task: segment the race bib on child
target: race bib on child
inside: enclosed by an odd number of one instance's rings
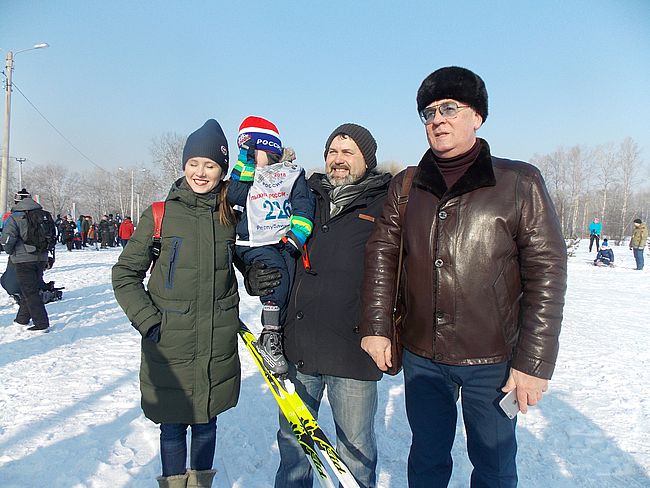
[[[291,207],[290,200],[291,191],[302,170],[300,166],[289,162],[283,162],[256,169],[253,183],[248,193],[247,202],[247,214],[249,238],[249,242],[238,242],[238,244],[254,247],[278,243],[290,228]]]

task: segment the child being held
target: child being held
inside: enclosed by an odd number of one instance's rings
[[[259,262],[270,268],[277,268],[281,274],[280,284],[270,293],[259,298],[263,304],[262,317],[263,329],[258,342],[258,348],[266,366],[276,375],[285,374],[288,370],[282,347],[282,326],[284,322],[297,258],[301,256],[301,249],[312,230],[315,202],[307,183],[303,169],[289,160],[285,160],[277,126],[262,117],[248,116],[240,125],[238,137],[239,157],[233,169],[228,190],[228,201],[237,209],[242,211],[241,219],[237,225],[236,253],[248,267]]]

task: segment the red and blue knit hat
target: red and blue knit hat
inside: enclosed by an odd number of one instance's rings
[[[245,144],[252,146],[256,149],[280,155],[282,154],[282,145],[277,127],[271,122],[261,117],[253,116],[247,116],[240,125],[237,142],[239,149]]]

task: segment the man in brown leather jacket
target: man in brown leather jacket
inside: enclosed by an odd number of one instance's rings
[[[526,163],[493,157],[487,142],[475,136],[488,114],[487,91],[481,78],[465,68],[449,67],[437,70],[423,81],[416,98],[430,147],[418,165],[403,220],[397,209],[404,172],[393,179],[381,218],[366,247],[364,285],[362,295],[362,346],[383,371],[391,362],[390,335],[400,238],[404,240],[402,294],[406,311],[402,336],[406,407],[413,438],[408,461],[409,487],[447,487],[452,471],[451,450],[455,434],[457,417],[456,403],[460,394],[469,456],[473,466],[471,487],[517,486],[515,419],[509,419],[497,406],[504,393],[515,389],[521,412],[540,401],[555,367],[566,285],[566,249],[556,213],[538,169]]]

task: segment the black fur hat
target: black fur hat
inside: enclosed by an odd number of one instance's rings
[[[419,113],[434,101],[445,99],[453,99],[471,106],[482,118],[484,123],[488,114],[488,94],[483,80],[477,75],[466,68],[452,66],[438,69],[424,79],[417,93],[417,108]]]

